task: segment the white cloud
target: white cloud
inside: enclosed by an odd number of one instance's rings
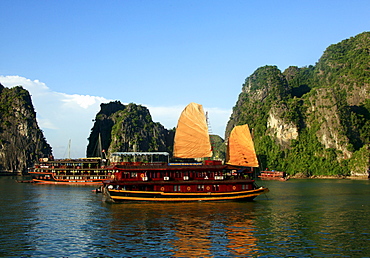
[[[40,80],[35,80],[33,81],[29,79],[23,77],[17,76],[0,76],[0,83],[8,87],[18,86],[22,86],[30,91],[33,90],[36,94],[43,91],[48,91],[49,89],[46,85],[46,84],[39,81]]]
[[[70,95],[62,93],[61,93],[64,97],[63,101],[67,107],[76,107],[76,105],[82,108],[87,109],[92,106],[96,105],[97,103],[99,104],[108,100],[102,97],[99,97],[87,95],[80,95],[76,94]]]
[[[46,84],[37,80],[32,80],[19,76],[0,76],[0,83],[5,86],[10,88],[18,85],[22,86],[30,92],[33,104],[37,113],[37,120],[40,127],[44,132],[45,137],[53,149],[53,153],[56,158],[61,158],[68,157],[68,144],[71,139],[71,148],[70,152],[72,158],[83,157],[86,155],[87,139],[93,124],[92,120],[100,110],[100,104],[109,102],[110,100],[97,96],[69,94],[52,91]],[[164,106],[156,107],[143,104],[149,109],[154,122],[159,122],[166,128],[170,129],[176,127],[178,119],[185,106]],[[212,133],[217,134],[223,137],[225,127],[232,110],[223,110],[216,108],[203,107],[208,112]]]

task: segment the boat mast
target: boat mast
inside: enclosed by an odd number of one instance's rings
[[[208,132],[210,140],[211,147],[212,153],[213,156],[214,154],[214,147],[215,145],[214,138],[210,136],[213,135],[212,129],[211,126],[208,115],[208,111],[206,111],[205,114],[207,126],[208,128]],[[211,160],[214,157],[210,157]]]
[[[68,150],[68,159],[72,158],[70,156],[71,140],[72,139],[69,139]]]
[[[102,155],[106,155],[104,150],[103,152],[102,146],[102,142],[101,135],[99,132],[98,139],[98,145],[97,149],[98,153],[97,154],[99,155],[96,155],[101,157],[99,158],[103,158],[105,157]],[[104,154],[102,153],[104,152]]]

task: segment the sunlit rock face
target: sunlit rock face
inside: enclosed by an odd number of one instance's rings
[[[27,172],[27,168],[32,166],[39,158],[48,157],[52,155],[52,151],[37,123],[36,116],[30,95],[28,91],[19,86],[11,88],[3,87],[0,83],[0,171],[14,173],[23,173]]]

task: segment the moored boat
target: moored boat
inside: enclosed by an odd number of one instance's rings
[[[106,165],[107,161],[101,158],[91,158],[67,159],[41,158],[28,172],[32,177],[32,182],[39,184],[68,184],[91,185],[102,185],[102,181],[112,178],[113,168]]]
[[[285,172],[277,171],[273,170],[271,171],[261,171],[259,176],[258,177],[262,180],[273,180],[284,181],[288,180],[288,177]]]
[[[176,130],[173,157],[171,161],[168,152],[130,152],[112,153],[112,159],[117,158],[112,164],[115,172],[113,179],[104,181],[103,191],[107,201],[114,202],[139,201],[166,202],[218,201],[239,200],[252,200],[257,196],[267,192],[267,188],[257,186],[253,177],[258,164],[249,130],[247,125],[235,127],[230,135],[228,147],[228,160],[226,164],[219,160],[210,160],[212,153],[206,118],[202,106],[192,102],[185,108],[180,117]],[[158,160],[153,161],[154,157]]]

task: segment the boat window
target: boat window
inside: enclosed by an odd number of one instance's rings
[[[200,191],[204,191],[204,185],[197,185],[197,190]]]
[[[181,191],[181,186],[179,185],[174,185],[174,191],[176,192]]]

